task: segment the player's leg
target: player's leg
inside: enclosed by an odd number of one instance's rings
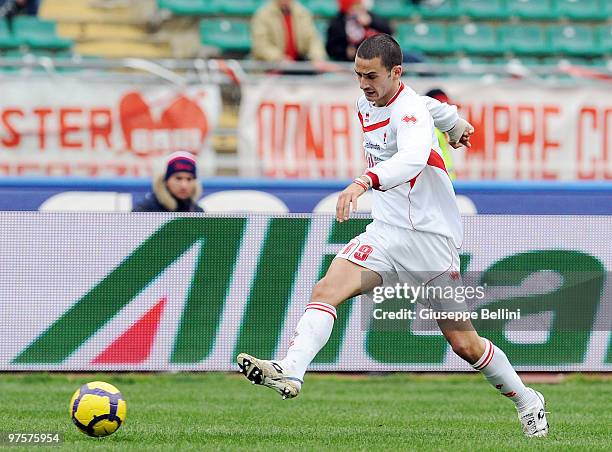
[[[331,334],[336,316],[336,307],[345,301],[357,295],[371,290],[382,283],[381,277],[375,272],[364,268],[346,259],[336,258],[332,262],[325,276],[315,286],[311,295],[310,301],[297,325],[285,358],[279,363],[290,376],[302,379],[309,364],[328,341]]]
[[[519,412],[519,416],[525,432],[528,436],[544,436],[548,429],[545,415],[543,398],[540,394],[525,386],[503,352],[488,340],[480,337],[474,329],[470,321],[439,320],[438,325],[455,353],[481,372],[490,383],[504,395],[514,402]],[[408,234],[403,238],[401,246],[405,247],[401,261],[402,267],[418,276],[420,269],[430,269],[434,271],[425,273],[421,278],[427,278],[425,283],[428,287],[444,289],[440,293],[447,293],[447,288],[458,288],[463,285],[459,273],[459,254],[451,242],[444,237],[434,234],[420,233],[422,234]],[[427,299],[425,304],[436,311],[449,312],[463,312],[468,308],[459,300],[432,297]],[[436,276],[429,279],[431,273]]]
[[[368,291],[381,284],[381,277],[375,272],[342,258],[336,258],[332,262],[325,276],[315,286],[311,295],[310,301],[297,325],[285,358],[280,361],[263,360],[244,353],[240,354],[237,359],[241,370],[251,382],[273,388],[285,398],[291,398],[297,396],[300,390],[306,368],[329,339],[336,317],[336,306],[352,297]]]
[[[455,353],[483,374],[489,383],[497,389],[502,394],[513,401],[517,409],[525,434],[529,436],[545,436],[548,431],[548,426],[545,413],[544,399],[542,395],[536,391],[525,386],[512,366],[504,352],[487,339],[480,337],[474,329],[470,321],[439,320],[438,325]]]

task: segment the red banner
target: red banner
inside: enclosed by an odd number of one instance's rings
[[[4,80],[0,100],[0,175],[107,176],[146,176],[151,174],[153,160],[177,150],[187,150],[203,158],[209,151],[210,133],[216,125],[220,109],[219,87],[190,87],[182,90],[164,85],[148,85],[138,87],[130,84],[86,82],[78,79],[12,81]]]
[[[585,85],[536,85],[522,80],[492,84],[479,81],[435,81],[419,79],[405,82],[418,92],[423,93],[434,87],[441,87],[459,107],[461,114],[476,127],[472,148],[453,151],[454,166],[459,179],[538,180],[612,180],[612,90],[607,82]],[[355,102],[360,93],[356,82],[338,83],[315,81],[306,84],[286,83],[276,80],[256,85],[245,85],[241,109],[240,140],[241,170],[244,175],[278,177],[349,178],[359,174],[364,168],[361,132],[355,113]]]

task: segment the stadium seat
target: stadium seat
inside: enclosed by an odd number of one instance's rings
[[[506,19],[509,15],[504,0],[463,0],[459,3],[459,7],[458,11],[460,15],[464,15],[476,19]]]
[[[200,36],[202,44],[219,48],[223,52],[248,52],[251,47],[251,41],[249,25],[246,21],[230,19],[214,19],[204,19],[200,21]]]
[[[252,16],[257,10],[266,0],[242,0],[238,1],[234,0],[211,0],[217,2],[220,6],[221,11],[223,14],[235,16]]]
[[[457,9],[456,0],[440,0],[434,3],[429,3],[429,2],[420,4],[417,11],[424,19],[447,19],[456,18],[458,14]]]
[[[586,64],[587,66],[595,69],[606,70],[610,72],[612,72],[612,59],[608,60],[603,58],[594,58],[596,59],[589,60]]]
[[[563,53],[574,56],[587,56],[600,54],[601,50],[597,44],[595,37],[595,33],[592,27],[581,25],[561,25],[554,26],[549,29],[552,48],[559,53]]]
[[[19,59],[23,60],[23,55],[20,50],[16,49],[6,49],[8,50],[3,50],[0,56],[3,58]],[[16,73],[21,69],[17,66],[0,66],[0,72],[5,73]]]
[[[301,3],[305,6],[316,16],[324,17],[328,18],[332,17],[336,15],[338,11],[337,6],[337,2],[330,0],[302,0]]]
[[[452,53],[455,49],[449,42],[447,38],[446,28],[442,25],[434,23],[427,24],[423,23],[414,24],[404,23],[397,26],[398,39],[402,49],[407,50],[411,49],[421,51],[427,54],[439,54]]]
[[[413,5],[405,0],[376,0],[373,8],[373,12],[388,19],[402,19],[409,18],[414,11]]]
[[[602,7],[600,0],[556,0],[556,5],[559,16],[574,20],[604,20],[608,18],[605,11]],[[610,3],[610,0],[604,0],[605,2]]]
[[[612,2],[608,1],[603,1],[604,4],[602,9],[606,17],[610,18],[611,16],[612,18]]]
[[[556,5],[553,0],[508,0],[507,6],[510,16],[514,16],[528,20],[546,20],[557,19],[557,12],[555,6]]]
[[[74,41],[59,37],[56,32],[56,23],[52,21],[41,20],[34,16],[18,16],[13,19],[13,29],[15,37],[20,40],[31,48],[36,49],[51,49],[55,50],[68,49],[72,47]]]
[[[459,50],[462,50],[469,54],[491,55],[495,54],[502,53],[502,49],[500,49],[496,34],[494,29],[491,25],[485,24],[468,23],[464,25],[455,25],[450,27],[449,32],[449,38]]]
[[[219,0],[157,0],[157,5],[159,9],[167,9],[174,15],[180,16],[201,15],[213,15],[221,12],[221,5]]]
[[[597,33],[601,49],[605,53],[612,53],[612,25],[603,25],[597,28]]]
[[[551,50],[545,28],[537,25],[512,24],[514,25],[504,25],[498,28],[501,47],[502,50],[511,52],[518,55],[545,55],[551,53]]]
[[[5,49],[9,49],[16,48],[20,45],[20,41],[12,35],[9,29],[7,21],[3,18],[0,18],[0,48]]]

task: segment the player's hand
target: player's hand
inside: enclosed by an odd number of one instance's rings
[[[364,188],[356,183],[352,183],[341,193],[338,199],[336,209],[336,218],[339,223],[349,219],[350,208],[352,204],[353,213],[357,211],[357,198],[365,192]]]
[[[473,126],[468,122],[460,117],[457,122],[453,128],[448,131],[449,143],[452,147],[456,149],[464,146],[468,148],[472,147],[470,139],[475,130]]]

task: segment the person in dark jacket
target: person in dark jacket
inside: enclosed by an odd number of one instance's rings
[[[331,59],[338,61],[354,61],[357,48],[366,38],[380,33],[393,34],[390,24],[387,20],[367,10],[362,0],[338,0],[338,14],[329,24],[327,35],[326,50]]]
[[[23,14],[35,16],[38,14],[40,0],[0,0],[0,17],[7,17],[10,19],[16,15]]]
[[[196,157],[187,152],[175,152],[168,157],[163,172],[153,177],[152,192],[146,195],[144,201],[134,208],[132,212],[204,212],[197,202],[203,190],[197,179]]]

